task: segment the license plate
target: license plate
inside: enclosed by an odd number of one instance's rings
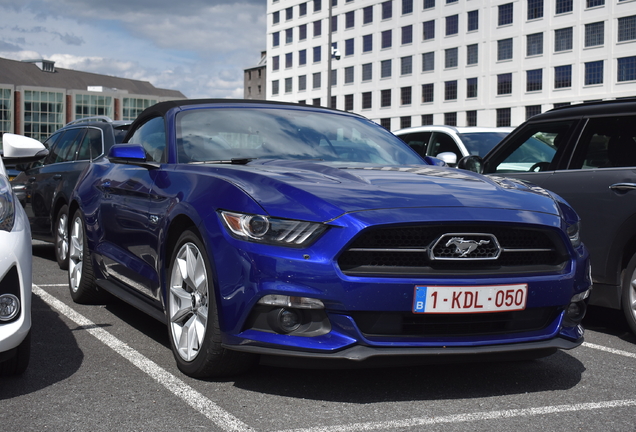
[[[524,310],[526,306],[528,288],[526,284],[516,284],[514,285],[482,286],[473,287],[457,286],[416,286],[413,307],[413,313],[434,313],[441,314],[498,312]]]

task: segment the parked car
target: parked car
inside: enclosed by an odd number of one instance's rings
[[[469,157],[460,161],[460,167],[478,170],[481,164],[483,173],[521,179],[555,192],[571,204],[581,217],[583,225],[582,239],[591,254],[593,286],[590,304],[623,310],[631,329],[636,332],[636,99],[582,104],[556,109],[534,117],[520,126],[483,158]]]
[[[12,191],[2,159],[10,163],[26,163],[38,157],[43,157],[47,154],[44,146],[38,141],[18,135],[6,133],[3,136],[3,157],[0,161],[0,375],[19,375],[27,369],[30,358],[31,303],[32,269],[32,253],[30,229],[24,210],[17,202],[17,198]]]
[[[501,181],[447,167],[440,159],[423,158],[382,127],[358,115],[316,107],[262,101],[190,100],[163,102],[144,110],[132,125],[123,144],[112,146],[108,157],[93,161],[80,179],[69,206],[70,221],[69,284],[72,300],[81,303],[100,303],[112,294],[167,324],[171,346],[179,369],[192,377],[217,376],[245,371],[259,355],[272,359],[289,358],[304,362],[360,361],[403,356],[434,359],[508,355],[539,356],[578,346],[584,340],[581,324],[590,283],[588,254],[579,241],[579,217],[564,201],[549,192],[509,180]]]
[[[67,227],[68,221],[68,203],[73,189],[80,174],[90,162],[104,155],[114,144],[122,141],[131,122],[127,121],[114,121],[107,117],[99,116],[80,119],[69,123],[57,131],[45,141],[44,146],[51,151],[46,158],[28,167],[12,180],[13,187],[25,209],[30,223],[33,238],[54,243],[57,262],[61,269],[67,269],[68,249]]]
[[[455,166],[458,160],[465,156],[472,155],[484,156],[509,133],[514,129],[512,128],[462,127],[444,126],[431,125],[406,128],[393,132],[422,156],[433,156],[441,159],[451,166]]]

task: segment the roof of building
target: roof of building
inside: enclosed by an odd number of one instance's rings
[[[129,94],[146,95],[161,97],[186,98],[180,91],[156,88],[149,82],[73,70],[54,67],[54,72],[48,72],[41,69],[33,62],[24,62],[0,58],[0,84],[8,84],[16,86],[25,86],[59,88],[70,90],[87,90],[89,86],[102,87],[128,91]]]

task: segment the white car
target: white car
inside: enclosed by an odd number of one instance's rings
[[[32,283],[32,243],[29,222],[23,209],[13,192],[2,159],[16,164],[36,160],[49,153],[40,142],[23,136],[6,133],[3,136],[3,157],[0,161],[0,375],[17,375],[23,373],[28,366],[30,355],[31,307]]]
[[[430,126],[421,126],[402,129],[392,133],[398,136],[422,156],[432,156],[441,159],[449,165],[454,166],[463,156],[474,155],[484,157],[491,149],[513,130],[513,128],[503,127],[498,128],[438,126],[432,125]]]

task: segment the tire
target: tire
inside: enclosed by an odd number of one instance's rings
[[[70,293],[74,302],[82,304],[104,304],[108,297],[106,292],[97,288],[93,272],[92,261],[86,239],[86,235],[82,213],[78,209],[74,214],[69,229],[68,277]]]
[[[636,334],[636,254],[631,259],[627,267],[623,272],[622,291],[622,307],[627,323],[634,334]]]
[[[14,356],[0,363],[0,376],[10,376],[21,375],[27,368],[30,360],[31,344],[31,334],[30,330],[26,337],[16,349]]]
[[[254,355],[228,350],[221,346],[221,336],[212,273],[208,257],[201,241],[193,231],[185,231],[178,240],[170,258],[170,262],[166,311],[168,320],[169,338],[178,367],[184,374],[195,378],[218,377],[238,374],[246,371],[254,364],[258,357]]]
[[[58,265],[60,269],[64,270],[68,269],[69,232],[68,225],[68,221],[69,217],[68,212],[68,208],[65,204],[58,212],[55,221],[54,231],[55,239],[55,253]]]

